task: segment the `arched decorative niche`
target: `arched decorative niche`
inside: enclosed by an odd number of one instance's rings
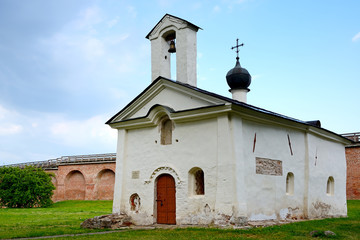
[[[329,196],[333,196],[334,194],[334,178],[331,176],[330,176],[327,181],[326,195],[327,194]]]
[[[294,174],[291,172],[290,171],[287,175],[286,180],[286,195],[293,195],[294,193]]]
[[[168,174],[172,176],[175,180],[178,183],[176,184],[181,184],[182,182],[178,174],[173,168],[167,166],[163,166],[154,170],[151,175],[149,179],[145,181],[145,184],[149,184],[150,183],[160,175],[163,174]]]
[[[85,193],[86,185],[84,175],[78,170],[74,170],[70,172],[66,175],[65,182],[65,200],[85,200]]]
[[[205,195],[205,184],[204,173],[202,169],[198,167],[195,167],[191,169],[188,174],[188,190],[189,196],[204,195]]]
[[[172,134],[174,127],[173,121],[167,116],[169,115],[165,115],[163,116],[162,116],[159,122],[160,134],[160,141],[161,145],[171,145],[172,143]]]
[[[110,169],[102,169],[97,175],[95,183],[95,199],[102,200],[112,200],[113,198],[114,189],[115,175],[114,171]]]
[[[159,139],[160,137],[160,144],[163,145],[171,145],[172,143],[172,135],[174,128],[175,130],[175,125],[173,121],[170,119],[169,115],[175,111],[171,108],[166,106],[156,104],[152,106],[148,112],[148,118],[153,124],[158,126],[158,130],[160,134]],[[159,142],[156,138],[155,143]]]
[[[141,204],[140,201],[141,200],[138,194],[136,193],[135,193],[131,195],[129,200],[130,208],[131,211],[136,211],[134,212],[138,213]]]

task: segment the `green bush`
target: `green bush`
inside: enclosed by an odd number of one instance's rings
[[[51,181],[51,174],[47,173],[41,168],[36,168],[32,166],[26,166],[25,168],[13,167],[0,167],[0,206],[3,206],[11,208],[20,208],[43,207],[51,206],[52,202],[51,197],[55,188]]]

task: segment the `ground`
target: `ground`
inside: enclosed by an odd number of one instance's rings
[[[48,238],[51,239],[146,239],[175,239],[179,240],[184,239],[313,239],[309,233],[315,230],[322,232],[329,230],[337,234],[331,239],[360,239],[360,200],[348,200],[349,218],[337,218],[299,222],[277,226],[251,228],[246,230],[236,229],[200,228],[151,229],[135,230],[127,229],[100,235],[85,235],[73,236],[73,234],[95,233],[100,230],[80,229],[80,223],[88,218],[96,216],[110,213],[112,201],[67,201],[56,203],[53,207],[49,208],[13,209],[0,209],[0,239],[48,236],[71,234],[67,236],[63,236],[59,238]],[[328,237],[319,237],[315,239],[327,239]]]

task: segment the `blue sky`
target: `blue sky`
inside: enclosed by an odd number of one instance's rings
[[[116,152],[116,131],[103,124],[151,83],[150,43],[145,37],[160,19],[167,13],[183,18],[202,28],[198,33],[198,87],[230,97],[225,78],[226,72],[235,65],[235,52],[230,50],[238,37],[244,44],[240,51],[240,61],[253,77],[247,103],[302,120],[321,120],[323,127],[337,133],[360,132],[360,111],[358,105],[360,85],[360,1],[345,1],[323,0],[317,1],[233,0],[209,1],[159,0],[155,1],[37,0],[0,0],[0,165],[23,162],[49,159],[67,155]]]

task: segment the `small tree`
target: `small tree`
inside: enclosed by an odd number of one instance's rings
[[[43,207],[51,206],[52,202],[51,197],[55,188],[51,181],[51,174],[47,173],[41,168],[36,168],[32,166],[27,166],[22,169],[18,167],[0,167],[0,206],[3,206],[13,208],[20,208]]]

